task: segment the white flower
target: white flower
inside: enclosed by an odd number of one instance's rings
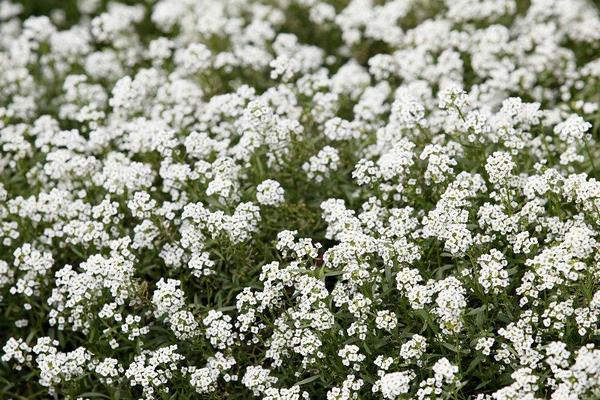
[[[284,201],[284,190],[278,182],[274,180],[268,180],[264,181],[257,186],[257,200],[261,205],[276,206],[281,205]]]
[[[414,378],[415,374],[411,371],[405,371],[403,372],[398,372],[388,373],[383,376],[380,383],[381,387],[381,393],[385,399],[393,400],[397,399],[400,395],[405,394],[409,392],[411,382]]]
[[[490,182],[497,184],[506,184],[511,176],[512,171],[516,165],[513,161],[511,155],[505,152],[495,152],[488,157],[486,162],[485,169],[488,174]]]
[[[553,131],[560,136],[558,137],[563,141],[570,144],[580,144],[584,138],[586,133],[592,126],[589,122],[585,121],[581,116],[577,115],[571,115],[567,120],[556,125]]]

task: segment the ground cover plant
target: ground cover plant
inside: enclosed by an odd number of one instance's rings
[[[0,399],[233,399],[296,400],[313,399],[600,400],[600,14],[595,2],[584,0],[176,0],[141,1],[67,0],[2,0],[0,12]]]

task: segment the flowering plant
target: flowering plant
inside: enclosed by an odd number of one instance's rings
[[[591,400],[600,398],[600,94],[600,12],[591,0],[158,0],[141,2],[94,0],[4,1],[0,2],[0,246],[0,397],[8,399],[237,399],[290,400],[313,399]]]

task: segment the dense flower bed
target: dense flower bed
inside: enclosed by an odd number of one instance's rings
[[[174,0],[115,2],[102,0],[26,1],[0,1],[0,348],[0,399],[200,399],[329,400],[363,399],[592,400],[600,398],[600,76],[600,15],[592,0]]]

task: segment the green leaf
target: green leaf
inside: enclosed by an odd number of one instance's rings
[[[478,355],[472,360],[464,374],[467,375],[472,371],[484,360],[485,360],[485,357],[481,355]]]
[[[109,399],[111,398],[107,395],[102,393],[94,392],[87,392],[85,393],[79,394],[78,398],[79,397],[98,398],[105,398]]]
[[[307,378],[303,380],[296,383],[295,386],[300,386],[314,381],[320,378],[320,376],[318,375],[314,375],[312,376]]]

